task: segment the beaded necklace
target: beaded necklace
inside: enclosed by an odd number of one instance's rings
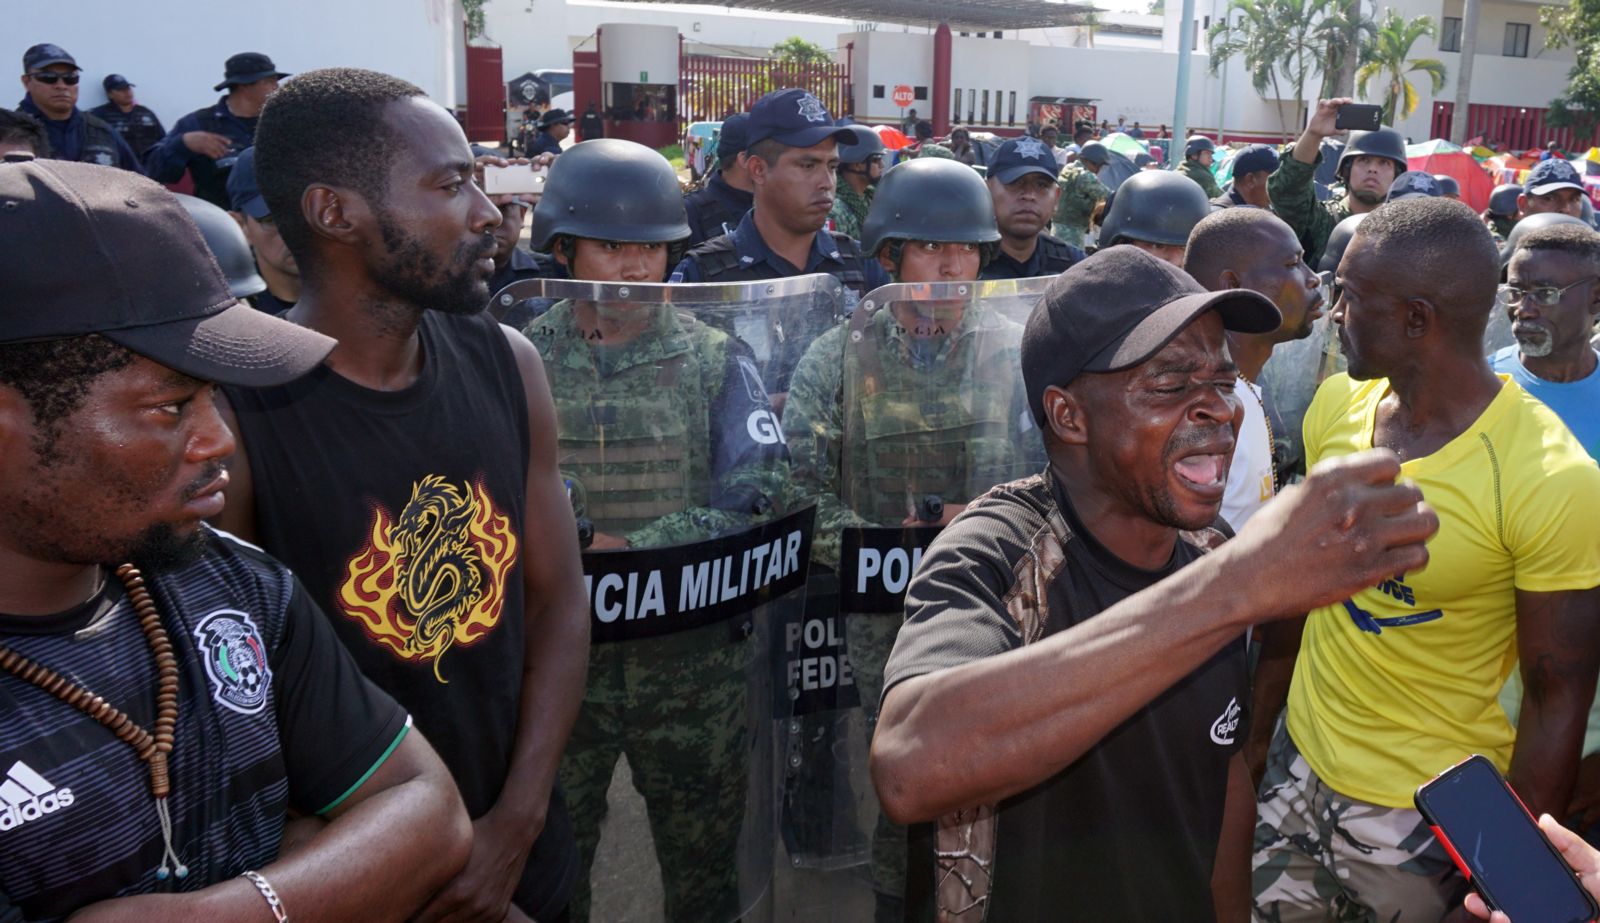
[[[157,716],[153,733],[139,725],[100,696],[1,644],[0,667],[63,701],[100,722],[131,748],[149,767],[151,789],[163,839],[164,853],[156,874],[159,881],[173,875],[182,880],[190,872],[177,856],[172,843],[172,825],[167,799],[170,789],[167,758],[172,750],[178,707],[178,667],[173,649],[139,569],[125,563],[114,571],[124,585],[154,657],[158,675]]]

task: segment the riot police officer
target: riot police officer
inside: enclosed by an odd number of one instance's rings
[[[239,153],[253,145],[256,126],[263,107],[282,79],[290,75],[278,70],[269,56],[247,51],[226,59],[224,78],[213,90],[227,92],[213,105],[181,117],[166,137],[145,153],[145,166],[149,176],[162,183],[176,183],[187,169],[192,175],[197,196],[227,209],[229,203],[226,180]]]
[[[1128,178],[1118,188],[1101,226],[1100,237],[1102,248],[1120,244],[1134,245],[1182,269],[1186,243],[1192,230],[1211,210],[1210,204],[1197,184],[1176,173],[1164,171],[1141,171]]]
[[[875,186],[883,174],[884,145],[878,133],[865,126],[848,126],[858,136],[855,142],[839,144],[838,153],[840,161],[835,201],[830,216],[834,230],[856,238],[860,237],[862,224],[869,210]]]
[[[813,561],[824,568],[840,568],[841,529],[854,526],[919,527],[947,524],[975,495],[1043,460],[1019,449],[1035,431],[1021,429],[1029,417],[1020,381],[1020,325],[973,299],[937,295],[928,300],[899,299],[879,293],[887,301],[858,309],[847,325],[838,326],[813,343],[795,372],[783,423],[799,499],[817,503],[817,531]],[[886,171],[863,230],[863,245],[902,283],[972,283],[992,257],[1001,237],[988,189],[972,169],[955,161],[917,159]],[[845,628],[850,661],[870,724],[876,717],[884,664],[900,621],[898,617],[845,613]],[[880,818],[873,846],[873,880],[879,920],[901,920],[905,861],[904,830]]]
[[[753,186],[741,155],[747,148],[747,115],[739,113],[730,116],[722,122],[715,149],[717,165],[702,187],[685,195],[684,203],[691,232],[688,244],[692,247],[712,238],[730,233],[753,206]]]
[[[590,553],[616,549],[665,547],[735,533],[776,509],[784,491],[786,453],[778,438],[758,440],[749,422],[772,418],[748,347],[665,302],[607,302],[597,285],[594,294],[558,301],[523,330],[539,348],[556,406],[559,458]],[[587,691],[560,768],[583,866],[572,906],[574,921],[588,920],[591,895],[589,880],[616,762],[626,753],[634,785],[646,802],[663,881],[667,921],[732,921],[740,912],[740,835],[749,787],[748,670],[766,671],[750,640],[722,621],[663,635],[591,644]],[[659,283],[689,231],[674,170],[658,153],[628,140],[596,139],[573,146],[551,166],[547,191],[533,211],[530,243],[555,255],[574,279],[598,283]]]
[[[1082,145],[1077,160],[1060,171],[1058,182],[1061,191],[1053,218],[1052,234],[1071,246],[1082,247],[1094,210],[1110,196],[1110,190],[1098,178],[1098,174],[1110,160],[1110,151],[1099,141],[1089,141]]]
[[[1408,170],[1404,137],[1392,128],[1384,127],[1374,131],[1353,131],[1339,159],[1336,172],[1346,191],[1342,197],[1322,204],[1315,196],[1314,172],[1321,160],[1320,143],[1337,132],[1336,123],[1339,110],[1352,101],[1346,97],[1320,101],[1300,138],[1286,153],[1268,185],[1274,211],[1297,232],[1309,264],[1319,260],[1329,233],[1338,222],[1351,215],[1368,212],[1380,205],[1397,176]]]
[[[1046,232],[1062,191],[1056,180],[1056,168],[1053,152],[1040,140],[1029,137],[1006,140],[997,148],[988,169],[987,181],[1001,238],[999,250],[982,272],[982,279],[1026,278],[1057,274],[1085,257],[1082,250]]]
[[[1485,222],[1501,242],[1509,235],[1516,221],[1519,210],[1518,201],[1523,192],[1523,186],[1516,184],[1501,184],[1492,191],[1487,207],[1482,216]]]
[[[1200,135],[1187,138],[1183,163],[1179,166],[1178,171],[1198,184],[1208,199],[1216,198],[1222,195],[1222,191],[1218,184],[1212,171],[1215,155],[1215,146],[1210,138]]]

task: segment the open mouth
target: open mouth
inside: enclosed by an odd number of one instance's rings
[[[1233,445],[1231,441],[1221,443],[1214,443],[1177,458],[1172,464],[1172,470],[1181,484],[1193,492],[1209,498],[1221,497],[1226,484]]]

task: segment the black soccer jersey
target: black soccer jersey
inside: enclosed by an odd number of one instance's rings
[[[52,921],[98,900],[163,890],[194,891],[266,865],[277,856],[287,808],[318,814],[335,808],[397,746],[410,724],[405,710],[363,678],[295,577],[275,560],[227,536],[207,530],[207,550],[197,562],[145,579],[180,664],[179,707],[170,764],[173,841],[188,877],[157,880],[164,850],[147,767],[133,750],[90,716],[9,672],[0,672],[0,920]],[[0,643],[104,697],[144,728],[155,725],[157,680],[154,656],[120,583],[113,575],[95,600],[51,616],[0,616]]]

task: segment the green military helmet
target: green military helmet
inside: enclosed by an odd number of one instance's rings
[[[1000,241],[991,195],[985,182],[972,168],[953,160],[920,158],[896,165],[884,174],[862,228],[862,251],[874,257],[885,243],[893,240],[988,244]]]
[[[1188,138],[1185,144],[1185,149],[1184,153],[1186,158],[1195,157],[1201,153],[1207,151],[1215,152],[1215,145],[1211,139],[1202,135],[1196,135]]]
[[[880,156],[884,153],[885,147],[878,133],[869,127],[860,125],[843,126],[854,132],[858,140],[852,143],[838,144],[837,154],[842,164],[859,164],[865,162],[875,155]]]
[[[1404,137],[1393,128],[1383,127],[1372,131],[1352,131],[1337,163],[1336,174],[1341,180],[1347,180],[1347,164],[1355,158],[1362,156],[1374,156],[1387,158],[1396,164],[1395,170],[1396,176],[1409,170]]]
[[[249,297],[266,290],[267,285],[258,272],[254,254],[237,221],[229,213],[212,203],[186,194],[177,194],[178,199],[197,226],[206,244],[222,270],[232,295],[237,298]]]
[[[1079,153],[1079,159],[1100,166],[1106,165],[1110,159],[1109,151],[1102,142],[1094,141],[1089,141],[1082,146]]]
[[[1139,172],[1125,180],[1117,187],[1100,232],[1101,246],[1108,247],[1124,239],[1174,246],[1184,246],[1195,225],[1210,213],[1211,206],[1202,189],[1192,180],[1181,174],[1162,170]]]
[[[1339,222],[1330,233],[1317,268],[1319,272],[1335,272],[1344,254],[1359,225],[1366,217],[1369,212],[1350,216]]]
[[[1515,252],[1522,237],[1535,230],[1565,224],[1571,224],[1587,228],[1591,226],[1580,218],[1563,213],[1551,212],[1531,215],[1517,222],[1500,252],[1500,268],[1504,270]]]
[[[1492,191],[1488,204],[1487,211],[1491,216],[1503,218],[1514,218],[1519,211],[1518,200],[1524,190],[1522,186],[1517,184],[1503,184],[1498,186]]]
[[[632,141],[601,138],[578,143],[557,158],[549,172],[544,193],[533,212],[529,242],[534,249],[549,252],[559,236],[631,243],[673,243],[686,240],[691,235],[675,170],[659,153]]]

